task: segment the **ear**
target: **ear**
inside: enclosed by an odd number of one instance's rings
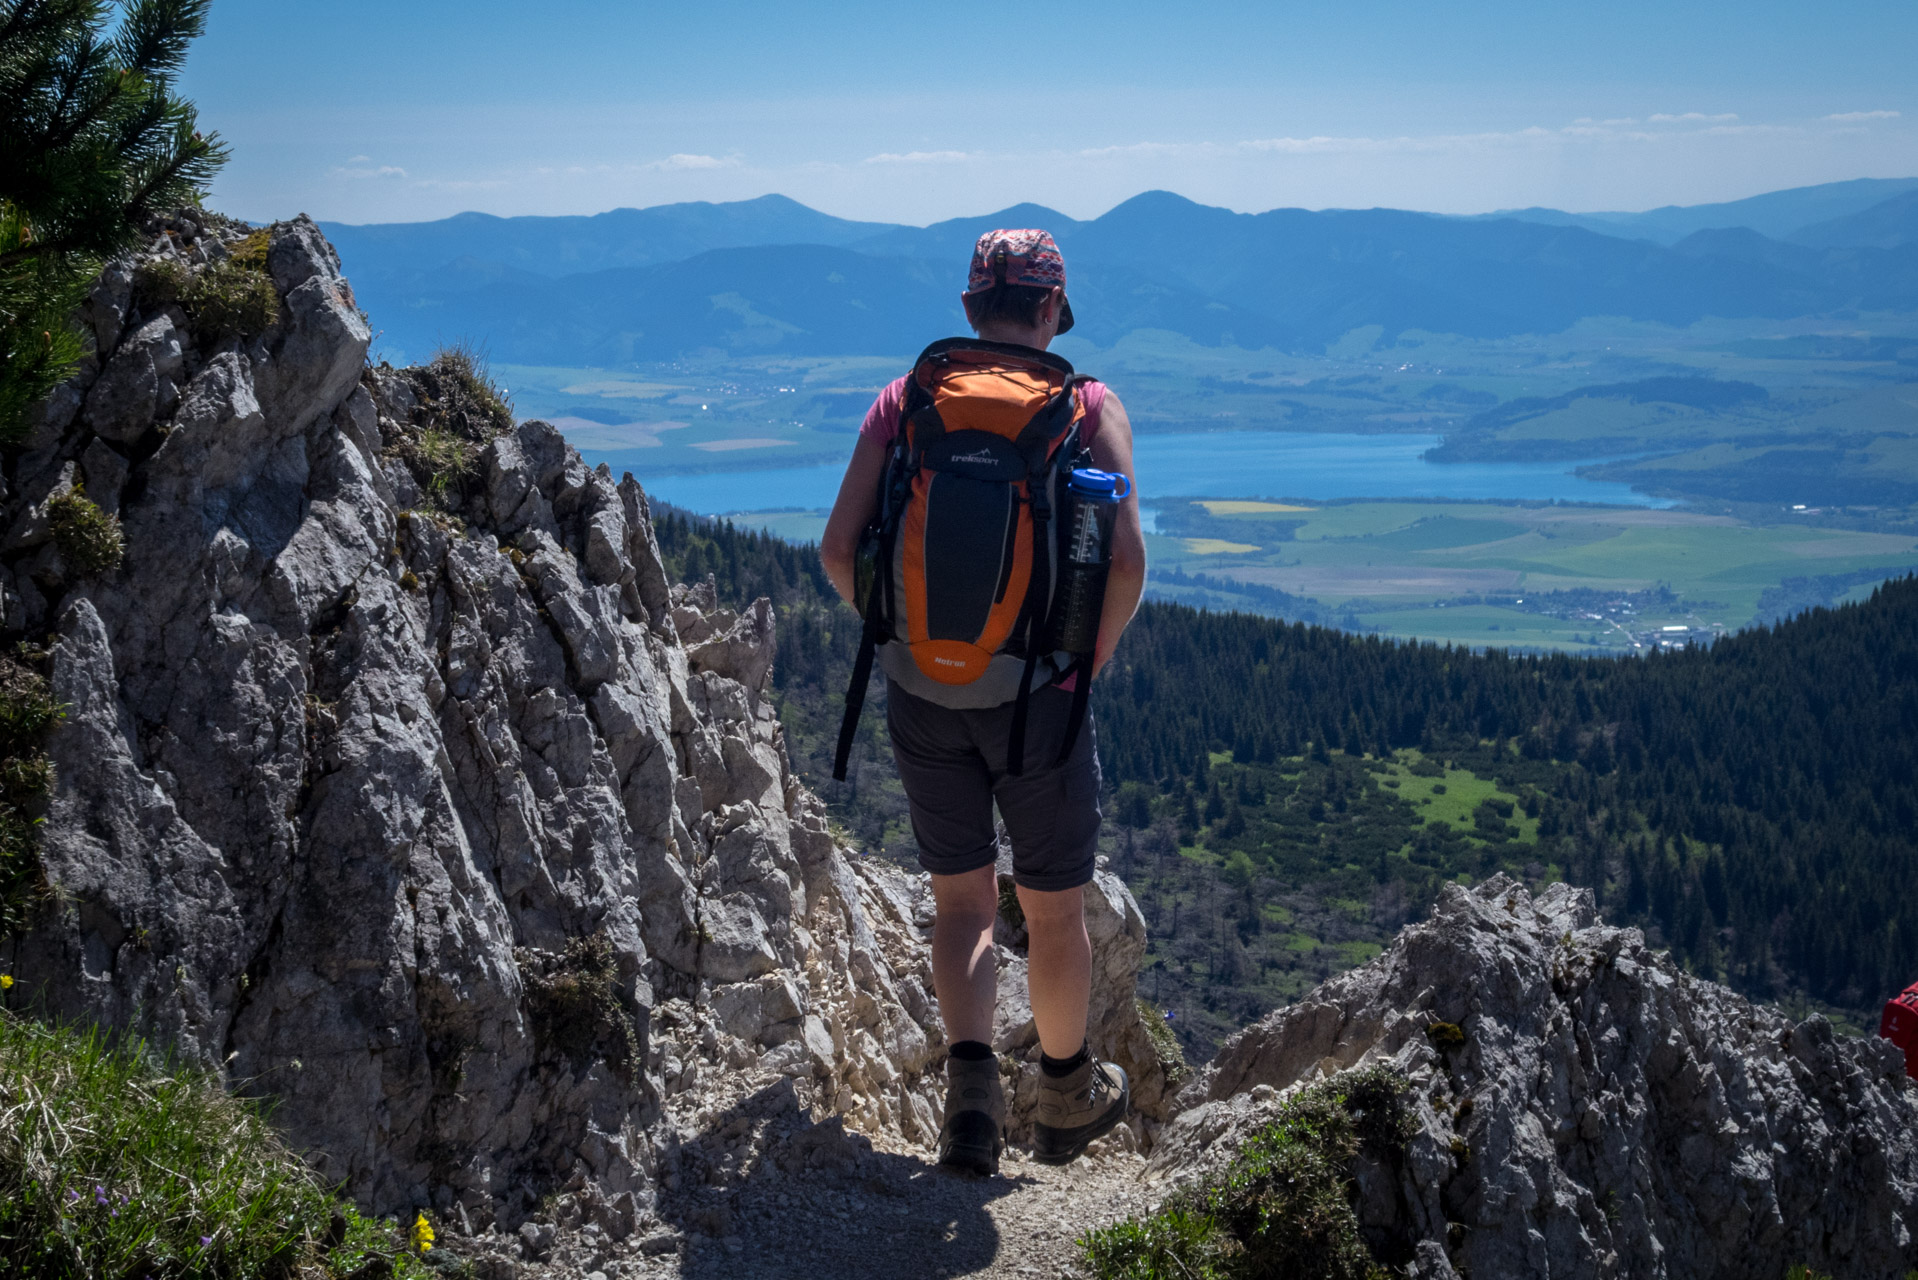
[[[975,317],[973,306],[974,296],[963,291],[961,295],[962,308],[966,317],[968,324],[976,330],[978,322]]]
[[[1065,293],[1063,287],[1054,286],[1049,291],[1040,313],[1040,321],[1042,325],[1056,325],[1063,316]]]

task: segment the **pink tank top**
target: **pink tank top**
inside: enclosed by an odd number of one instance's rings
[[[882,390],[864,419],[859,434],[881,446],[891,445],[898,433],[906,384],[910,374],[894,380]],[[1081,426],[1081,443],[1089,445],[1098,430],[1107,389],[1102,382],[1091,381],[1080,384],[1085,413]]]

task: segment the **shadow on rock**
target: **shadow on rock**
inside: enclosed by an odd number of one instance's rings
[[[1031,1179],[1017,1177],[974,1178],[940,1169],[930,1155],[877,1151],[864,1135],[847,1131],[837,1117],[815,1124],[797,1109],[789,1080],[754,1093],[663,1155],[660,1215],[684,1235],[682,1277],[808,1277],[824,1275],[964,1276],[988,1267],[999,1252],[1000,1236],[986,1206],[1023,1188]]]

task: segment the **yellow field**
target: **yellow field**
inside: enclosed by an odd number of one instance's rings
[[[1200,503],[1211,515],[1218,516],[1275,513],[1310,512],[1315,508],[1269,502],[1240,500],[1205,500]]]
[[[1260,551],[1259,545],[1234,542],[1213,538],[1187,538],[1180,541],[1188,554],[1199,555],[1242,554]]]

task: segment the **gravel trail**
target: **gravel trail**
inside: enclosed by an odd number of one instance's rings
[[[617,1242],[589,1226],[557,1229],[530,1225],[517,1235],[491,1233],[446,1242],[469,1261],[478,1280],[881,1280],[981,1278],[1083,1280],[1076,1237],[1086,1230],[1149,1209],[1161,1193],[1144,1180],[1146,1162],[1123,1136],[1064,1168],[1041,1165],[1009,1149],[997,1177],[982,1179],[942,1170],[925,1151],[902,1144],[869,1147],[856,1138],[831,1144],[832,1159],[789,1173],[768,1162],[742,1182],[693,1188],[668,1197],[659,1219]]]

